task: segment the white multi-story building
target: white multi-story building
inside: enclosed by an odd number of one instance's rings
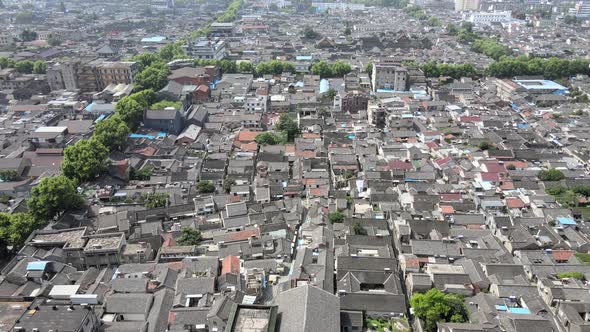
[[[316,8],[321,11],[333,10],[340,11],[362,11],[366,9],[364,4],[353,3],[335,2],[312,2],[312,7]]]
[[[195,58],[207,60],[219,60],[224,59],[226,55],[225,50],[226,44],[224,40],[218,39],[198,39],[197,41],[189,43],[190,44],[184,46],[186,53],[191,56]]]
[[[511,20],[511,11],[502,11],[500,12],[476,12],[464,15],[464,19],[469,22],[471,22],[476,25],[486,25],[496,23],[505,23]]]
[[[580,2],[576,4],[574,8],[570,8],[569,10],[569,14],[578,17],[583,18],[590,17],[590,2]]]

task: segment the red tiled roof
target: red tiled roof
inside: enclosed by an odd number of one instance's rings
[[[500,180],[500,178],[499,173],[487,172],[481,172],[481,177],[483,181],[499,182]]]
[[[460,123],[461,122],[480,122],[481,120],[482,119],[478,116],[463,116],[459,118]]]
[[[505,166],[512,165],[513,165],[518,169],[523,169],[528,167],[528,163],[527,162],[519,161],[505,161]]]
[[[231,242],[247,240],[248,239],[252,236],[259,236],[259,232],[258,229],[249,229],[251,230],[246,230],[232,233],[227,237],[225,241],[227,242]]]
[[[448,163],[453,160],[452,157],[448,157],[444,158],[435,160],[435,163],[440,166],[444,165]]]
[[[240,147],[241,150],[244,151],[254,152],[257,151],[258,147],[258,144],[255,142],[250,142],[252,143],[242,144]]]
[[[240,259],[236,256],[234,256],[230,255],[225,257],[222,262],[222,266],[221,275],[222,276],[228,273],[236,274],[240,274]]]
[[[497,173],[505,173],[508,171],[507,170],[504,164],[501,164],[497,162],[486,162],[484,163],[488,172]]]
[[[551,254],[556,261],[567,261],[574,255],[574,251],[570,250],[553,250],[551,253]]]
[[[455,211],[453,207],[454,206],[441,205],[440,208],[441,213],[446,214],[453,214]]]
[[[519,198],[513,197],[508,197],[510,198],[506,198],[506,202],[505,203],[508,209],[509,208],[523,208],[526,206],[524,202]]]
[[[407,161],[395,160],[393,160],[389,162],[389,166],[390,170],[412,170],[413,168],[413,166],[411,162]]]
[[[257,136],[261,134],[263,132],[253,131],[247,131],[241,130],[243,131],[240,131],[237,137],[237,141],[246,142],[251,142],[255,140]]]
[[[434,141],[429,141],[431,142],[427,142],[426,145],[428,147],[431,149],[433,149],[439,147],[439,145]]]

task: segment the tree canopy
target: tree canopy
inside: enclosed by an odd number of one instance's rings
[[[142,194],[141,200],[146,208],[151,209],[155,208],[164,207],[168,204],[169,196],[169,194],[165,193],[150,193],[146,194]]]
[[[454,294],[446,294],[435,288],[434,288],[423,294],[422,293],[414,294],[410,300],[411,307],[414,309],[414,315],[424,321],[424,327],[426,331],[437,331],[437,322],[445,322],[462,323],[467,321],[468,317],[468,312],[464,304],[461,296]]]
[[[200,193],[211,193],[215,192],[215,186],[213,182],[209,181],[200,181],[197,185],[197,191]]]
[[[201,233],[198,229],[194,228],[187,227],[182,229],[182,233],[181,234],[176,240],[177,245],[182,246],[188,246],[197,245],[201,243],[202,237]]]
[[[337,211],[330,213],[328,216],[330,223],[342,223],[344,220],[346,216],[342,211]]]
[[[333,64],[329,64],[325,61],[322,60],[313,64],[311,67],[311,74],[318,75],[323,78],[330,78],[335,77],[340,78],[347,74],[351,72],[351,67],[348,63],[341,61],[337,61]]]
[[[548,170],[542,170],[537,174],[538,178],[542,181],[557,181],[561,180],[565,178],[565,176],[560,170],[556,169],[550,169]]]
[[[62,164],[62,171],[65,176],[82,181],[94,180],[98,176],[107,169],[107,157],[109,153],[108,148],[95,138],[83,139],[73,145],[67,146],[64,152],[64,160]]]
[[[6,253],[9,246],[10,246],[13,252],[24,245],[25,241],[31,233],[43,224],[42,222],[35,220],[31,214],[25,213],[16,213],[12,214],[6,213],[0,213],[0,257],[3,257]]]
[[[97,123],[93,135],[94,138],[112,151],[121,149],[125,144],[130,133],[130,129],[118,113],[104,120]]]
[[[431,61],[419,67],[423,70],[426,77],[434,77],[447,76],[451,77],[455,79],[459,79],[463,77],[473,77],[477,75],[476,70],[474,66],[470,64],[439,64],[433,61]]]
[[[255,140],[257,144],[264,145],[273,145],[280,144],[281,142],[281,138],[277,135],[271,132],[265,132],[263,133],[258,135]]]
[[[287,141],[292,142],[294,139],[299,133],[299,129],[298,125],[290,116],[286,114],[282,114],[279,119],[279,121],[275,128],[279,130],[279,131],[283,131],[286,136],[287,140]]]
[[[34,219],[43,222],[52,219],[57,216],[66,211],[78,208],[83,204],[83,199],[78,193],[76,187],[76,181],[61,175],[60,176],[43,178],[38,185],[32,188],[31,192],[31,196],[28,202],[28,208]]]

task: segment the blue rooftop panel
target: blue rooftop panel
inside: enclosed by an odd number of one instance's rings
[[[330,87],[329,81],[325,79],[321,79],[323,80],[320,80],[319,90],[320,94],[323,93],[325,93],[329,91]]]
[[[148,37],[142,38],[141,42],[146,43],[160,43],[166,40],[166,37],[162,36],[154,36],[152,37]]]
[[[312,56],[304,55],[306,56],[296,56],[296,60],[299,61],[310,61],[312,60]]]
[[[529,309],[525,308],[509,308],[509,312],[515,314],[529,314],[531,313]]]
[[[576,225],[576,221],[571,218],[565,217],[558,217],[558,222],[563,225]]]
[[[155,139],[155,136],[143,134],[137,134],[133,133],[128,135],[130,136],[128,137],[133,138],[146,138],[151,140]]]
[[[29,271],[44,271],[46,267],[49,262],[47,261],[37,261],[33,262],[28,262],[26,270]]]
[[[97,123],[103,120],[105,120],[103,119],[107,116],[105,114],[101,114],[95,121],[95,123]]]
[[[567,88],[553,81],[547,80],[514,80],[514,82],[528,90],[567,90]]]

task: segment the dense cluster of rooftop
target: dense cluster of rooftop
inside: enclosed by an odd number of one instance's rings
[[[361,3],[242,0],[211,2],[179,0],[72,2],[0,0],[0,325],[0,332],[90,331],[285,332],[316,331],[524,331],[573,332],[590,330],[590,162],[589,131],[590,64],[587,39],[589,4],[473,0],[365,1]]]

